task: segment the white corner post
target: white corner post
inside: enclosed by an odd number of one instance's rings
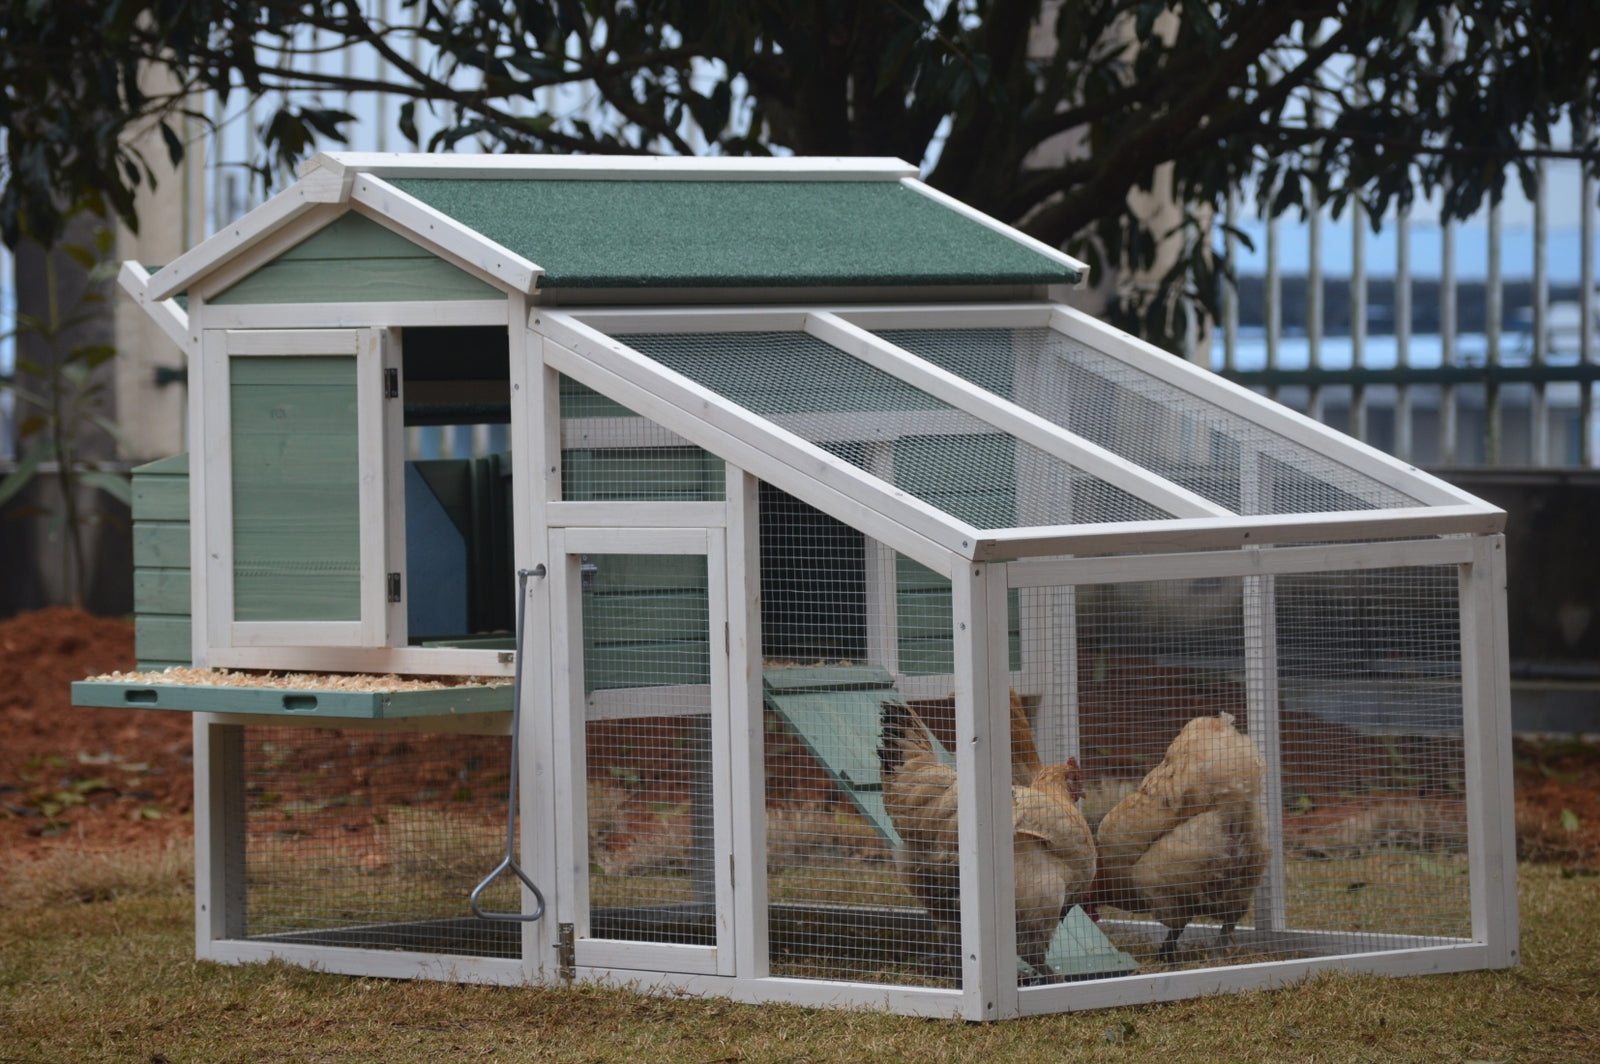
[[[727,507],[728,668],[730,680],[728,701],[732,795],[748,795],[748,800],[731,803],[731,852],[724,856],[732,873],[734,974],[755,980],[770,976],[770,932],[767,884],[762,653],[758,479],[730,463],[725,465],[725,496]]]
[[[1459,568],[1464,745],[1473,939],[1486,945],[1488,966],[1503,967],[1519,964],[1519,943],[1509,681],[1509,647],[1507,623],[1505,538],[1500,534],[1473,538],[1472,560]]]
[[[965,1019],[989,1021],[1018,1014],[1012,849],[1006,605],[1006,565],[975,562],[958,563],[952,576],[955,684],[955,726],[960,858],[962,1012]]]

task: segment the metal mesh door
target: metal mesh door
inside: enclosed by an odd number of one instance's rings
[[[715,944],[715,888],[713,864],[710,617],[707,555],[599,553],[581,556],[581,582],[590,938],[706,945]]]
[[[477,919],[467,905],[472,889],[503,855],[509,741],[508,737],[419,735],[251,726],[234,735],[243,772],[228,782],[243,788],[223,809],[229,841],[224,860],[240,874],[244,891],[239,923],[228,936],[303,944],[504,958],[521,957],[520,925]],[[483,905],[492,911],[518,911],[521,901],[513,879],[505,876],[485,893]]]

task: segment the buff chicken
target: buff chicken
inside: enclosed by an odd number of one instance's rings
[[[1078,809],[1083,784],[1075,760],[1043,767],[1024,710],[1013,693],[1011,712],[1013,822],[1018,953],[1038,977],[1049,977],[1045,956],[1057,925],[1090,885],[1096,865],[1093,835]],[[924,907],[947,949],[959,940],[960,886],[957,780],[955,768],[938,760],[931,734],[909,706],[888,705],[881,750],[885,807],[904,844],[898,855],[901,875],[910,893]]]
[[[1253,742],[1234,728],[1231,713],[1192,719],[1168,747],[1162,762],[1100,821],[1097,833],[1099,867],[1085,908],[1097,918],[1099,905],[1113,905],[1127,911],[1148,912],[1168,929],[1157,956],[1164,963],[1175,958],[1178,941],[1190,920],[1208,918],[1222,923],[1215,949],[1226,950],[1237,922],[1247,910],[1270,857],[1260,799],[1265,765]]]

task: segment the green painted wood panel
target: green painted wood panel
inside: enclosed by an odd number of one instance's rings
[[[188,569],[135,569],[133,583],[134,611],[139,615],[170,614],[188,615],[191,609],[191,583]]]
[[[584,605],[586,630],[596,633],[598,639],[611,632],[627,633],[626,638],[637,638],[640,633],[652,633],[662,639],[672,639],[680,635],[687,619],[694,619],[694,623],[704,626],[707,606],[706,591],[702,589],[669,593],[593,595],[586,599]]]
[[[135,471],[132,477],[132,517],[134,521],[187,521],[189,514],[189,482],[187,476],[174,476],[142,474]]]
[[[147,660],[189,660],[191,655],[191,621],[190,617],[138,616],[135,620],[135,654],[141,663]]]
[[[131,470],[133,475],[172,476],[187,477],[190,472],[187,452],[148,462]]]
[[[562,375],[559,380],[559,403],[560,415],[563,419],[608,417],[619,418],[638,416],[635,412],[569,377]]]
[[[346,214],[210,300],[218,304],[267,303],[503,299],[505,293],[353,211]]]
[[[706,564],[704,555],[641,555],[597,554],[589,558],[595,567],[590,588],[597,593],[623,592],[633,594],[690,589],[703,593],[706,588]]]
[[[240,357],[230,360],[234,546],[235,621],[347,621],[360,619],[360,527],[358,446],[356,416],[356,359],[346,356]]]
[[[136,568],[188,569],[190,558],[190,540],[188,523],[136,523],[133,532],[133,561]]]
[[[311,691],[267,687],[253,688],[166,684],[135,684],[85,680],[72,684],[72,699],[75,706],[257,714],[338,719],[378,719],[510,712],[512,685],[466,685],[438,690],[387,692]]]

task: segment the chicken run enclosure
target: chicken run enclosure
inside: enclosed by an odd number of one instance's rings
[[[189,355],[191,453],[141,469],[134,484],[141,672],[75,684],[76,702],[195,713],[198,956],[232,963],[277,958],[341,973],[523,984],[596,979],[651,990],[990,1019],[1285,984],[1331,968],[1409,976],[1517,963],[1501,511],[1059,302],[1082,265],[923,187],[905,164],[881,160],[596,160],[334,155],[314,159],[297,185],[160,271],[126,265],[122,283]],[[414,443],[425,426],[463,427],[502,448],[425,458]]]

